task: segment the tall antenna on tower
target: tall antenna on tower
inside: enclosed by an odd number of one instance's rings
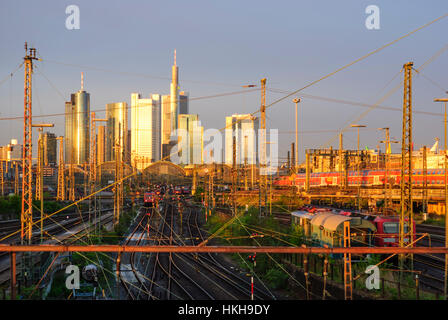
[[[82,71],[81,73],[81,91],[83,91],[84,87],[84,75]]]
[[[176,48],[174,51],[174,65],[176,65]]]

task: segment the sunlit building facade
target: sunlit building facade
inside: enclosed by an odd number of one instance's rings
[[[84,164],[89,162],[90,130],[90,94],[82,89],[71,95],[71,100],[65,103],[65,139],[64,143],[65,151],[65,163]]]
[[[106,117],[107,121],[105,143],[105,161],[115,161],[116,150],[115,148],[118,144],[122,153],[122,160],[126,162],[128,158],[127,154],[128,134],[128,106],[126,102],[120,102],[118,103],[114,103],[106,104]]]
[[[145,168],[150,164],[161,159],[161,139],[160,135],[161,131],[161,96],[158,94],[153,94],[150,99],[141,99],[140,94],[136,93],[131,93],[131,165],[140,170]]]
[[[203,163],[203,128],[199,119],[198,115],[190,114],[180,114],[178,117],[179,134],[178,139],[178,149],[181,149],[179,157],[180,164],[185,165],[195,165]]]
[[[225,141],[225,163],[229,165],[233,165],[233,137],[235,137],[236,164],[257,164],[257,152],[258,148],[257,139],[257,134],[259,126],[259,119],[249,114],[235,114],[226,118]]]

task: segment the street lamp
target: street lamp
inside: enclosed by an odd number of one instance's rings
[[[360,193],[360,191],[362,179],[360,179],[361,174],[360,173],[360,162],[358,157],[357,166],[358,176],[360,180],[359,181],[357,194],[358,210],[360,212],[361,212]],[[366,127],[365,125],[355,124],[351,124],[352,129],[353,128],[357,128],[357,150],[358,156],[359,158],[360,146],[360,141],[359,136],[360,132],[360,128],[364,128]]]
[[[442,98],[438,99],[434,99],[434,102],[444,102],[444,107],[445,105],[444,112],[444,174],[445,196],[445,247],[448,247],[448,206],[448,197],[447,174],[447,106],[448,98]],[[448,275],[448,255],[445,253],[445,270],[444,287],[444,291],[445,301],[448,297],[447,295]]]
[[[294,100],[293,98],[293,103],[295,103],[295,134],[296,136],[295,157],[294,172],[297,173],[298,171],[298,103],[302,101],[301,100],[300,98],[295,98]]]

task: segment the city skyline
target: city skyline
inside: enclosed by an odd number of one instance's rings
[[[200,115],[205,129],[224,127],[224,117],[236,113],[248,113],[259,109],[259,90],[227,97],[194,100],[194,98],[241,90],[241,85],[258,84],[260,78],[267,77],[267,103],[285,95],[268,89],[293,90],[351,60],[437,16],[445,4],[437,1],[430,8],[417,4],[410,6],[401,1],[390,3],[381,0],[377,3],[382,10],[382,29],[373,31],[367,30],[364,25],[366,3],[350,2],[342,8],[334,4],[327,4],[325,9],[334,12],[333,16],[313,21],[317,14],[308,3],[290,5],[299,10],[298,18],[279,22],[274,10],[257,9],[258,16],[247,17],[250,26],[272,11],[278,23],[274,28],[275,32],[284,32],[287,39],[295,39],[293,32],[298,33],[299,41],[273,42],[274,46],[262,50],[258,44],[260,37],[255,28],[250,28],[241,35],[236,34],[234,40],[241,58],[237,59],[232,46],[221,44],[212,48],[202,36],[215,32],[221,36],[225,25],[232,32],[250,10],[245,5],[235,18],[236,26],[220,24],[222,18],[215,14],[220,10],[226,12],[231,8],[223,4],[206,5],[216,23],[210,23],[211,19],[206,17],[187,23],[192,29],[179,28],[176,22],[157,36],[167,40],[149,51],[145,50],[149,43],[137,43],[139,50],[111,51],[109,43],[99,47],[103,61],[97,61],[97,50],[74,55],[53,41],[44,41],[36,31],[45,31],[48,36],[62,41],[71,41],[86,48],[102,34],[110,41],[110,31],[94,23],[92,14],[101,10],[99,6],[80,1],[79,5],[83,15],[81,30],[69,31],[59,22],[61,31],[56,28],[58,11],[63,12],[63,5],[43,1],[38,7],[33,4],[21,14],[25,16],[36,13],[25,25],[33,23],[38,25],[22,39],[12,38],[6,34],[2,35],[9,45],[4,51],[4,58],[0,63],[5,75],[14,70],[22,56],[23,41],[27,40],[35,46],[43,60],[36,65],[34,81],[34,116],[61,113],[60,101],[78,86],[79,72],[84,71],[86,76],[86,87],[92,95],[92,111],[103,110],[107,102],[128,100],[131,92],[165,92],[171,78],[167,71],[172,62],[170,58],[175,47],[183,69],[180,81],[190,94],[190,112]],[[422,65],[445,44],[433,41],[444,29],[445,22],[441,21],[380,53],[381,61],[363,62],[303,93],[314,97],[302,97],[299,116],[299,131],[304,132],[299,141],[299,160],[304,161],[304,149],[312,147],[322,141],[330,141],[345,124],[367,109],[361,103],[374,104],[389,89],[400,81],[400,76],[393,78],[407,60],[414,60],[416,67]],[[440,107],[432,105],[432,97],[445,94],[423,76],[443,85],[443,70],[447,64],[443,56],[429,64],[415,80],[415,110],[440,113]],[[390,126],[392,137],[400,137],[400,112],[380,110],[371,112],[365,120],[371,124],[361,135],[361,144],[374,148],[381,136],[376,127]],[[294,117],[293,103],[287,99],[276,106],[280,112],[268,112],[268,127],[282,128],[279,152],[284,158],[294,138],[294,122],[290,120]],[[1,118],[20,117],[21,113],[15,106],[21,105],[21,74],[16,74],[0,88],[1,104]],[[416,114],[416,146],[432,144],[435,137],[442,137],[442,131],[431,123],[440,122],[436,115]],[[118,31],[120,35],[132,29],[138,37],[146,23],[134,21],[138,29],[127,18]],[[3,120],[3,128],[21,141],[21,131],[14,124],[17,120]],[[360,43],[357,47],[347,44],[347,48],[339,47],[335,39],[342,32],[349,32],[352,43]],[[397,92],[380,104],[389,107],[401,108],[401,94]],[[56,135],[63,135],[63,116],[53,117]],[[47,26],[38,20],[42,9],[55,18]],[[11,28],[18,28],[20,37],[23,28],[6,16],[3,20]],[[354,132],[345,134],[346,144],[354,147],[356,138]],[[184,9],[194,17],[196,13],[179,3],[172,8],[177,13]],[[393,21],[395,15],[410,15],[416,19]],[[191,44],[174,31],[178,29],[188,33]],[[313,39],[309,38],[303,28],[307,25],[314,30]],[[118,37],[115,44],[127,46],[131,43]],[[343,100],[360,103],[356,106],[328,100]],[[112,19],[118,12],[119,6],[111,5]],[[10,137],[2,135],[0,144],[7,144]],[[152,5],[163,13],[165,4]],[[13,4],[4,2],[5,12]],[[119,69],[113,61],[119,58],[121,62]],[[93,32],[91,38],[78,37]],[[309,125],[319,121],[319,129]],[[205,22],[209,26],[207,30],[200,29]],[[197,36],[192,30],[202,30]],[[337,146],[337,140],[333,139],[333,147]],[[395,80],[383,90],[391,79]],[[321,114],[331,115],[322,119]],[[247,43],[247,35],[253,36]],[[262,65],[270,65],[264,71]],[[268,32],[270,40],[274,33]],[[194,50],[198,45],[203,50]],[[381,115],[387,112],[387,119]]]
[[[332,304],[336,300],[424,300],[448,300],[448,45],[445,41],[448,19],[448,0],[414,1],[404,0],[288,1],[169,1],[113,0],[103,1],[0,1],[0,142],[0,286],[3,300],[87,300],[96,301],[147,300],[146,313],[163,300],[162,313],[171,318],[222,318],[239,316],[280,319],[279,311],[292,314],[301,308],[289,302],[304,300]]]

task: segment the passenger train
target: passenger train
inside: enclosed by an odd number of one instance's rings
[[[347,182],[349,186],[380,186],[384,185],[385,177],[385,170],[362,170],[358,171],[348,171]],[[310,182],[310,187],[318,187],[337,186],[341,184],[341,172],[321,172],[319,173],[310,173],[309,184]],[[306,175],[305,173],[299,173],[292,176],[284,176],[276,177],[274,181],[274,186],[281,187],[296,186],[305,187]],[[442,186],[444,183],[444,169],[428,169],[426,180],[428,186]],[[394,185],[400,185],[401,181],[401,171],[394,169],[388,171],[388,181]],[[423,186],[424,180],[423,169],[413,169],[413,185],[419,186]]]

